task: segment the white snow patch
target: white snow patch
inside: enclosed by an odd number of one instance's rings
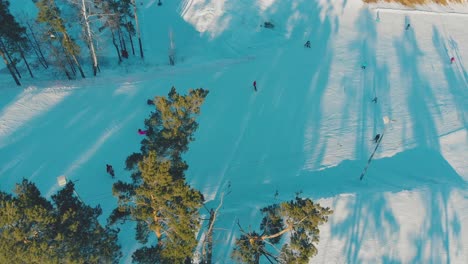
[[[465,181],[468,181],[468,133],[466,129],[462,129],[448,134],[441,137],[440,140],[442,154],[446,160],[447,160],[457,173],[465,179]]]
[[[0,148],[6,146],[11,141],[9,137],[15,133],[19,129],[36,117],[44,113],[62,101],[66,97],[70,95],[70,91],[64,87],[59,87],[43,89],[38,89],[35,87],[29,87],[22,92],[15,101],[0,112]]]

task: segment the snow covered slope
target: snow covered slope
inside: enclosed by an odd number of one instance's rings
[[[164,1],[160,8],[154,0],[139,1],[146,60],[139,73],[128,65],[118,69],[103,69],[101,76],[71,83],[40,81],[21,90],[3,82],[0,91],[0,189],[9,190],[23,177],[33,180],[44,193],[50,194],[57,190],[56,177],[63,174],[76,182],[77,191],[85,202],[102,205],[106,217],[116,203],[110,192],[112,181],[105,173],[105,163],[113,164],[118,179],[130,178],[124,167],[125,157],[138,149],[140,138],[136,131],[150,111],[145,101],[153,96],[166,94],[173,84],[181,91],[202,86],[211,90],[199,119],[200,126],[186,158],[190,166],[187,177],[193,186],[203,191],[211,206],[216,206],[223,187],[230,183],[233,192],[227,197],[219,220],[214,257],[218,263],[231,263],[229,256],[237,230],[236,221],[256,229],[260,221],[259,209],[271,203],[291,199],[297,191],[335,209],[329,223],[323,226],[318,254],[311,263],[468,263],[468,27],[468,8],[443,9],[426,6],[423,11],[408,10],[394,5],[363,5],[360,1],[264,0],[208,0]],[[385,130],[385,136],[364,179],[359,182],[359,176],[374,148],[371,138]],[[131,262],[131,253],[136,247],[131,230],[126,230],[120,236],[125,256],[123,263]],[[168,36],[170,29],[174,34],[178,57],[177,66],[167,66]],[[261,27],[265,21],[273,22],[274,30]],[[392,121],[386,126],[381,119],[387,115]],[[253,80],[257,81],[258,92],[253,92]],[[308,39],[311,43],[310,50],[303,46]]]

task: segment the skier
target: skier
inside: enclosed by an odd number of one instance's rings
[[[308,40],[304,45],[304,47],[310,48],[310,41]]]
[[[378,134],[374,137],[374,140],[373,138],[374,143],[378,143],[379,140],[381,136],[382,135]]]
[[[361,69],[365,70],[366,68],[366,64],[363,64],[361,67]]]
[[[406,30],[408,30],[410,28],[410,24],[408,23],[406,26]]]
[[[254,90],[257,91],[256,82],[255,80],[253,83]]]
[[[154,101],[150,99],[148,99],[147,102],[148,105],[154,105]]]
[[[146,135],[147,134],[147,130],[144,130],[138,129],[138,134],[142,135]]]
[[[108,164],[106,164],[106,169],[107,173],[111,175],[112,179],[113,178],[115,177],[114,170],[112,166]]]
[[[375,98],[372,100],[372,102],[377,103],[377,97],[373,97]]]
[[[455,58],[453,57],[451,57],[450,61],[452,65],[455,61]]]

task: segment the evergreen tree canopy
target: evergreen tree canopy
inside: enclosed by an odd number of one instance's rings
[[[109,219],[110,223],[114,223],[120,219],[136,221],[136,239],[144,244],[148,242],[149,235],[152,233],[158,238],[155,246],[141,248],[134,253],[133,260],[139,263],[182,263],[191,257],[197,244],[195,234],[200,226],[199,211],[203,203],[203,198],[200,192],[190,187],[185,181],[184,171],[188,168],[181,157],[182,153],[188,150],[188,144],[194,140],[192,136],[198,126],[194,118],[200,113],[200,107],[209,91],[201,89],[190,90],[188,96],[179,95],[173,87],[167,97],[156,97],[154,101],[156,109],[145,122],[148,131],[146,137],[142,142],[141,153],[135,153],[127,159],[127,168],[133,170],[132,183],[117,182],[113,187],[113,194],[119,198],[118,207],[114,211]]]
[[[24,36],[26,29],[18,23],[13,15],[9,11],[9,6],[10,4],[8,0],[0,0],[0,37],[3,41],[13,43],[17,42],[26,43],[26,39]]]
[[[260,209],[264,215],[260,228],[263,232],[260,234],[253,232],[246,233],[241,229],[242,233],[241,237],[236,240],[232,256],[235,261],[242,263],[249,263],[254,264],[259,263],[261,255],[271,262],[275,261],[281,263],[309,263],[309,259],[317,254],[317,249],[315,244],[319,242],[319,230],[318,226],[328,221],[328,216],[334,212],[328,208],[324,208],[308,199],[297,197],[294,200],[273,205]],[[278,244],[285,233],[290,233],[289,241],[284,244],[279,252],[271,253],[266,249],[268,245]]]
[[[80,47],[76,43],[69,35],[65,26],[65,23],[61,16],[60,11],[56,4],[54,0],[37,0],[36,3],[39,12],[38,13],[37,21],[46,24],[49,28],[49,36],[51,40],[60,40],[62,46],[65,50],[68,55],[73,56],[78,56],[80,53]]]
[[[52,197],[52,203],[43,198],[36,186],[27,180],[23,180],[21,184],[17,184],[14,195],[9,195],[5,193],[0,193],[0,263],[36,263],[40,264],[47,263],[117,263],[121,256],[120,248],[117,244],[117,231],[100,225],[98,221],[101,211],[100,207],[93,208],[82,203],[74,194],[74,185],[70,181],[65,187]]]

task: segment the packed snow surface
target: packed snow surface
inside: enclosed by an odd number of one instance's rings
[[[92,205],[102,204],[104,221],[117,203],[111,192],[113,180],[106,174],[105,164],[113,164],[117,179],[129,180],[129,172],[124,170],[124,161],[129,154],[138,150],[141,137],[137,132],[152,109],[146,103],[147,98],[166,94],[173,85],[181,92],[202,86],[210,91],[199,118],[199,128],[185,157],[190,167],[186,176],[192,186],[202,191],[209,207],[216,207],[226,185],[231,184],[231,193],[225,197],[216,231],[214,257],[216,263],[229,263],[234,240],[238,235],[237,220],[246,228],[257,229],[261,219],[259,209],[272,203],[289,200],[298,192],[332,208],[334,213],[322,228],[318,254],[310,263],[468,263],[468,7],[457,5],[442,7],[431,5],[414,8],[407,8],[392,4],[364,5],[360,0],[204,0],[164,1],[161,7],[153,0],[137,0],[145,55],[144,63],[133,57],[118,67],[111,51],[101,50],[102,71],[98,76],[72,82],[25,79],[23,87],[15,87],[5,70],[1,70],[0,103],[0,190],[9,192],[23,177],[34,181],[46,196],[58,190],[57,177],[63,175],[76,183],[76,189],[83,200]],[[125,225],[120,235],[124,257],[121,263],[131,263],[131,252],[137,248],[132,225]],[[358,178],[375,146],[372,140],[375,135],[385,134],[363,181]],[[13,13],[35,12],[31,0],[11,0]],[[169,66],[167,56],[171,31],[176,48],[176,66]],[[275,28],[263,28],[264,22],[271,22]],[[84,61],[89,77],[91,72],[88,61]],[[312,43],[310,48],[303,47],[307,39]],[[252,84],[256,79],[258,91],[254,91]],[[384,124],[383,117],[389,117],[390,123]]]

